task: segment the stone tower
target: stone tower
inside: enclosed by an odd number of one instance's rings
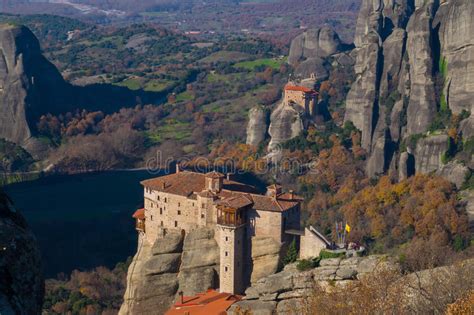
[[[247,206],[245,198],[237,198],[228,202],[222,203],[217,206],[217,226],[220,248],[220,292],[224,292],[228,293],[237,294],[243,293],[244,287],[244,254],[245,250],[244,245],[246,229],[244,214]]]

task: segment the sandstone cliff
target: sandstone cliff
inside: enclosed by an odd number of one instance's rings
[[[26,315],[41,314],[44,292],[44,281],[42,277],[40,255],[35,238],[21,215],[14,207],[6,195],[0,192],[0,314],[5,315],[22,314]]]
[[[55,95],[61,94],[65,96],[68,88],[56,68],[43,57],[40,50],[39,42],[29,29],[23,26],[1,25],[0,32],[0,137],[21,145],[33,151],[38,144],[32,137],[32,127],[38,119],[40,114],[46,110],[45,105],[52,113],[61,107],[60,101],[63,97],[56,98]]]
[[[311,270],[299,272],[296,268],[296,264],[287,265],[284,270],[261,279],[246,290],[244,300],[233,305],[227,314],[231,315],[236,314],[236,309],[249,310],[257,314],[266,315],[279,314],[283,315],[290,314],[298,314],[303,313],[304,302],[312,293],[316,283],[320,284],[330,282],[337,284],[343,284],[348,281],[352,281],[372,271],[379,265],[388,263],[386,257],[382,256],[370,256],[362,258],[356,257],[345,259],[338,258],[321,260],[320,267]]]
[[[271,114],[269,130],[268,132],[271,138],[269,145],[269,151],[276,149],[279,145],[301,134],[305,127],[305,114],[298,108],[293,107],[285,102],[283,100]]]
[[[139,91],[132,91],[122,87],[100,84],[83,87],[74,86],[64,81],[57,68],[42,55],[39,42],[30,30],[23,26],[16,26],[3,23],[0,27],[0,137],[11,141],[22,146],[39,158],[43,158],[46,147],[34,137],[36,126],[40,116],[48,113],[59,114],[77,109],[98,110],[106,112],[115,111],[124,106],[135,106],[139,97],[143,102],[152,103],[158,102],[166,96],[162,93],[154,93]]]
[[[474,70],[472,36],[474,25],[474,2],[465,0],[453,0],[440,2],[436,0],[416,1],[402,0],[363,0],[357,23],[355,37],[356,63],[354,67],[357,77],[347,97],[345,121],[351,121],[362,133],[362,147],[368,151],[367,174],[371,176],[384,173],[391,168],[401,167],[398,172],[404,177],[407,156],[399,157],[397,152],[402,143],[410,136],[426,133],[441,111],[451,110],[455,115],[465,110],[472,112],[473,80]],[[431,172],[441,168],[440,154],[444,154],[438,150],[426,149],[422,141],[414,154],[416,172]],[[466,139],[472,135],[472,116],[461,123],[462,136]]]
[[[167,234],[164,239],[159,239],[152,246],[140,238],[137,252],[129,268],[127,276],[127,287],[119,314],[163,314],[174,302],[179,291],[183,291],[184,295],[193,295],[211,288],[218,288],[219,250],[217,243],[214,239],[214,230],[203,228],[191,232],[184,236],[180,234]]]
[[[247,133],[246,144],[251,145],[257,147],[265,140],[267,132],[268,124],[268,114],[265,108],[261,106],[256,106],[249,111],[249,117],[248,115],[249,120],[247,126]]]

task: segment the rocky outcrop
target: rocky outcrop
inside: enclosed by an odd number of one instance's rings
[[[415,155],[415,168],[416,172],[427,173],[433,172],[439,169],[443,165],[442,158],[446,152],[448,148],[448,142],[449,138],[445,135],[435,135],[433,136],[429,136],[418,140],[416,146]]]
[[[439,27],[439,38],[441,49],[439,58],[441,63],[444,63],[446,70],[446,89],[445,96],[450,109],[455,113],[460,113],[463,109],[474,113],[474,102],[472,101],[474,97],[474,38],[472,35],[474,32],[474,1],[465,0],[455,1],[451,0],[442,5],[436,15],[436,22],[440,23]]]
[[[42,56],[40,49],[39,42],[29,29],[23,26],[1,25],[0,30],[0,137],[26,147],[35,147],[32,129],[41,114],[48,110],[52,112],[56,111],[61,105],[54,95],[65,93],[68,87],[55,67]]]
[[[271,138],[269,145],[269,151],[276,149],[279,145],[289,140],[298,136],[303,132],[305,124],[304,117],[304,113],[300,110],[282,101],[272,113],[270,119],[269,134]]]
[[[55,114],[64,113],[77,109],[98,110],[109,112],[115,111],[124,106],[136,106],[138,97],[144,103],[155,103],[164,99],[166,93],[157,93],[138,91],[132,91],[127,88],[104,84],[99,84],[83,87],[74,86],[64,81],[57,68],[42,55],[39,42],[32,32],[26,27],[7,24],[0,24],[0,138],[4,138],[22,146],[36,157],[42,158],[47,147],[35,138],[37,124],[41,115],[49,113]]]
[[[42,276],[40,254],[35,238],[21,215],[14,207],[10,200],[4,193],[0,191],[0,314],[8,315],[21,314],[27,315],[32,314],[41,314],[44,292],[44,281]]]
[[[474,56],[472,39],[474,7],[474,2],[465,0],[447,1],[427,0],[423,1],[396,0],[363,0],[356,26],[354,53],[357,55],[354,67],[357,77],[350,90],[346,102],[345,121],[352,121],[362,133],[362,147],[368,151],[367,173],[370,177],[385,173],[393,164],[393,158],[402,141],[409,136],[426,133],[440,111],[446,105],[454,113],[459,113],[463,110],[473,111],[472,103],[474,75],[473,60]],[[469,137],[472,133],[472,118],[462,121],[460,128],[464,137]],[[427,170],[416,168],[417,173]]]
[[[182,259],[182,264],[180,268],[179,281],[179,290],[184,292],[185,295],[193,295],[200,292],[203,292],[210,288],[217,288],[219,284],[218,280],[219,262],[219,248],[217,243],[214,238],[214,229],[201,228],[187,234],[184,243]]]
[[[140,236],[137,252],[129,268],[127,276],[127,287],[119,314],[163,314],[172,304],[176,298],[177,292],[182,291],[186,295],[193,295],[211,288],[218,288],[219,251],[217,243],[214,239],[214,233],[212,229],[201,228],[190,232],[185,236],[178,233],[167,234],[163,239],[158,239],[152,246]]]
[[[407,111],[407,131],[408,135],[426,132],[436,113],[437,109],[436,104],[434,82],[433,78],[434,56],[433,47],[434,49],[432,23],[437,7],[435,0],[424,1],[422,6],[418,7],[410,19],[407,28],[408,35],[407,46],[407,52],[410,62],[410,98]]]
[[[460,189],[468,176],[469,176],[471,172],[469,168],[458,161],[454,160],[439,168],[436,172],[436,175],[443,177],[456,185],[457,188]]]
[[[393,262],[385,256],[369,256],[364,258],[358,257],[354,257],[346,259],[337,258],[321,260],[320,267],[310,270],[301,272],[296,269],[296,264],[287,265],[284,270],[278,273],[260,279],[245,291],[245,300],[244,300],[233,305],[228,312],[228,314],[237,314],[237,310],[249,310],[257,314],[288,314],[289,309],[295,311],[303,307],[302,301],[311,295],[312,291],[316,284],[322,284],[329,281],[344,283],[345,281],[349,281],[357,279],[372,271],[379,265],[388,265],[393,266]]]
[[[340,51],[341,49],[341,42],[336,32],[328,27],[323,27],[319,29],[311,29],[307,30],[302,34],[293,39],[291,44],[288,62],[291,65],[295,65],[308,59],[320,57],[326,57]]]
[[[157,312],[164,313],[172,304],[179,285],[178,279],[178,275],[182,244],[183,240],[181,236],[172,234],[158,241],[152,246],[140,236],[137,252],[129,268],[127,276],[127,287],[124,297],[124,301],[120,310],[119,314],[141,314]]]
[[[256,106],[249,111],[248,119],[249,118],[247,129],[247,133],[246,144],[251,145],[257,147],[265,140],[267,132],[268,126],[268,114],[265,108],[260,106]]]
[[[251,277],[251,283],[254,283],[263,278],[277,272],[280,266],[281,257],[282,251],[282,245],[277,243],[273,238],[267,237],[253,237],[251,241],[252,251],[252,257],[253,267]]]

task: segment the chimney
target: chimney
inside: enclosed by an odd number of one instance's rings
[[[179,291],[180,300],[181,304],[184,304],[184,296],[183,291]]]
[[[290,198],[290,200],[293,200],[294,198],[294,191],[293,190],[289,190]]]
[[[164,182],[162,182],[162,189],[165,189],[166,187],[166,183]]]
[[[227,180],[230,181],[231,180],[231,176],[232,174],[231,173],[227,173],[226,176],[227,176]]]
[[[176,162],[176,173],[180,173],[180,166],[179,162]]]

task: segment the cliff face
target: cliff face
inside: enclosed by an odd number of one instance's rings
[[[42,56],[38,40],[25,26],[0,25],[0,136],[25,147],[31,147],[35,145],[32,135],[31,127],[46,110],[53,112],[59,109],[65,97],[56,97],[67,95],[69,86],[65,83],[57,69]]]
[[[355,37],[355,51],[357,55],[355,69],[357,77],[347,97],[345,121],[352,121],[356,127],[362,131],[362,145],[369,153],[367,168],[368,175],[372,176],[386,172],[391,167],[395,167],[397,149],[403,140],[412,135],[426,133],[444,105],[455,114],[459,114],[462,110],[472,110],[473,83],[474,70],[472,37],[474,8],[474,2],[465,0],[444,1],[441,5],[437,0],[416,1],[408,0],[364,0],[358,18]],[[426,150],[418,150],[413,154],[416,161],[416,172],[432,171],[432,167],[425,167],[423,161],[431,159],[439,159],[438,155],[427,156]],[[470,136],[472,123],[471,119],[461,123],[466,132],[462,135]]]
[[[169,234],[163,239],[159,239],[152,246],[140,238],[137,252],[129,268],[127,276],[127,287],[119,314],[164,314],[174,302],[180,290],[186,295],[193,295],[211,288],[218,288],[219,250],[217,243],[214,239],[214,230],[203,228],[191,232],[184,236],[180,234]]]
[[[279,145],[291,139],[296,137],[301,134],[304,129],[304,114],[298,109],[291,106],[284,101],[282,101],[271,114],[269,130],[269,134],[271,138],[269,145],[269,151],[275,150]]]
[[[32,314],[41,314],[44,291],[44,281],[42,277],[40,255],[35,239],[22,216],[14,207],[6,195],[0,192],[0,314],[4,315],[23,314],[27,315]]]
[[[247,133],[246,144],[258,147],[265,139],[267,133],[268,123],[268,115],[266,110],[262,106],[258,106],[253,108],[249,111],[249,121],[247,125]]]

